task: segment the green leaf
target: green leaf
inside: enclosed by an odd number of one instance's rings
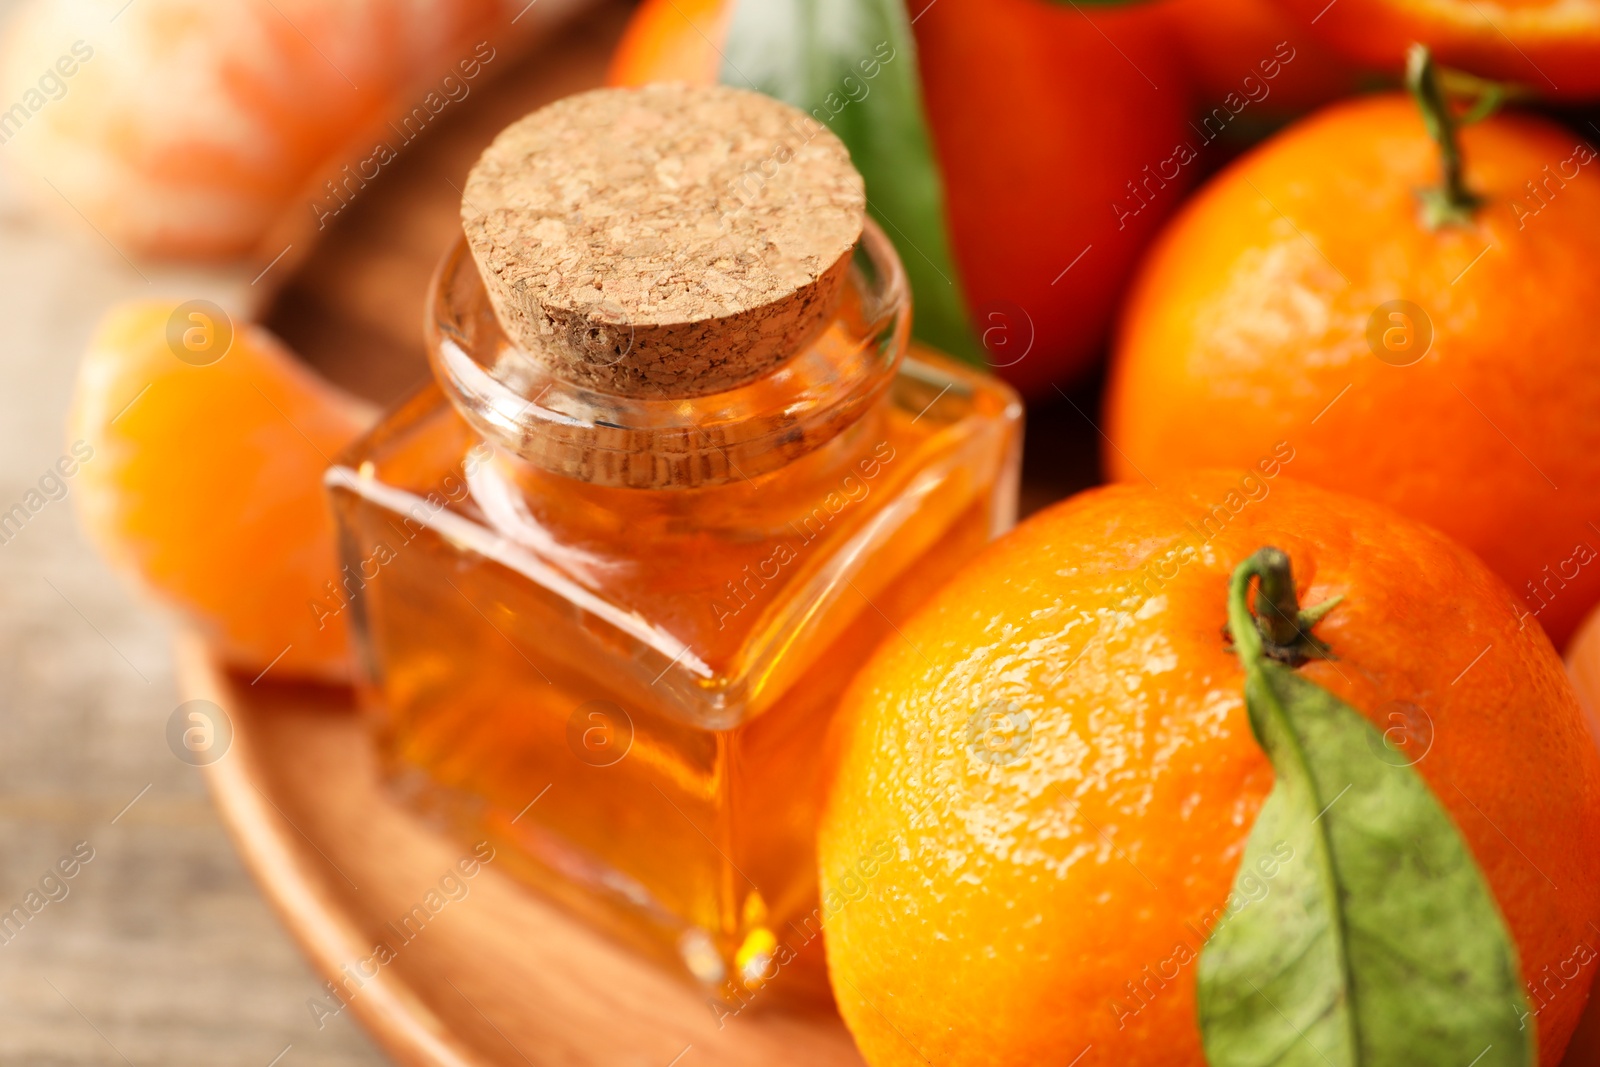
[[[870,211],[899,249],[914,296],[913,332],[921,339],[975,364],[985,364],[973,332],[950,248],[942,178],[935,159],[922,101],[914,39],[901,0],[738,0],[725,47],[720,79],[726,84],[756,89],[808,111],[841,138],[865,179]]]
[[[1514,944],[1490,890],[1458,830],[1422,777],[1363,715],[1324,689],[1266,655],[1247,601],[1252,579],[1292,584],[1286,555],[1264,548],[1234,572],[1230,597],[1230,628],[1246,675],[1245,696],[1253,731],[1274,766],[1276,781],[1249,836],[1230,907],[1202,950],[1197,979],[1200,1022],[1210,1067],[1432,1067],[1533,1067],[1538,1061]]]

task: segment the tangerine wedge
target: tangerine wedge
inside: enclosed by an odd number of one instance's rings
[[[366,405],[316,378],[268,332],[248,324],[235,328],[215,305],[142,302],[116,308],[107,316],[81,365],[69,418],[69,440],[86,442],[95,451],[78,476],[78,512],[89,536],[112,565],[182,611],[230,664],[251,675],[266,670],[326,681],[345,680],[350,672],[345,624],[312,606],[338,578],[333,521],[322,496],[321,473],[335,454],[374,420]]]

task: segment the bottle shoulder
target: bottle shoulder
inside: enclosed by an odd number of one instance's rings
[[[749,693],[753,679],[771,677],[782,659],[802,659],[815,649],[807,629],[838,630],[858,611],[875,609],[869,597],[842,595],[883,586],[955,526],[980,511],[988,528],[1010,523],[1021,406],[1004,384],[933,354],[918,352],[906,360],[881,401],[855,425],[822,448],[766,474],[699,489],[636,489],[597,485],[544,471],[489,445],[432,384],[419,391],[340,458],[327,477],[333,490],[389,515],[387,523],[373,528],[405,541],[420,536],[499,564],[503,582],[530,583],[567,602],[582,615],[656,649],[700,689]]]

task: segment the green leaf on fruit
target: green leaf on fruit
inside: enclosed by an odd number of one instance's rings
[[[951,251],[942,178],[935,156],[923,105],[914,38],[901,0],[739,0],[735,6],[720,73],[722,83],[761,91],[807,111],[841,138],[865,179],[869,211],[898,248],[914,295],[913,331],[919,338],[973,363],[983,365]]]
[[[1249,900],[1213,931],[1201,955],[1197,976],[1200,1023],[1209,1067],[1375,1067],[1379,1065],[1531,1067],[1537,1063],[1534,1025],[1523,991],[1515,946],[1486,880],[1455,824],[1416,769],[1361,713],[1268,654],[1248,601],[1253,578],[1279,592],[1256,597],[1257,613],[1293,587],[1287,556],[1267,547],[1233,572],[1228,622],[1245,675],[1245,696],[1251,726],[1277,776],[1247,841],[1241,872],[1292,849],[1264,896]],[[1237,900],[1247,897],[1248,886],[1235,884]]]

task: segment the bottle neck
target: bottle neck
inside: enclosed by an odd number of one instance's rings
[[[907,284],[897,254],[880,229],[869,221],[855,251],[843,297],[832,317],[813,338],[761,379],[725,392],[685,398],[646,399],[602,393],[557,376],[556,370],[512,342],[497,321],[482,279],[463,241],[446,257],[434,279],[428,335],[429,358],[442,389],[468,422],[493,445],[550,473],[607,487],[682,490],[726,484],[776,471],[823,447],[857,422],[880,401],[899,367],[909,335],[910,308]]]

